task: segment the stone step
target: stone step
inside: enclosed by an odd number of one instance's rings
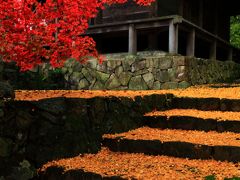
[[[186,97],[174,97],[171,104],[172,106],[172,108],[181,109],[196,109],[206,111],[229,111],[240,112],[240,99],[232,99],[208,98],[204,98]]]
[[[144,124],[150,127],[155,128],[164,128],[175,129],[194,130],[213,131],[222,132],[227,131],[231,132],[240,133],[240,112],[232,112],[226,111],[228,112],[216,111],[204,111],[193,109],[170,109],[172,110],[160,111],[156,111],[148,113],[144,115]]]
[[[120,151],[134,153],[143,153],[153,155],[166,155],[170,156],[187,158],[196,159],[210,159],[212,158],[216,160],[227,161],[240,162],[240,134],[233,133],[227,132],[223,133],[198,131],[184,130],[157,129],[155,128],[143,127],[125,133],[117,134],[107,134],[103,136],[103,145],[107,147],[113,151]]]
[[[63,179],[98,179],[152,179],[152,180],[156,179],[167,180],[174,179],[178,180],[183,179],[204,179],[208,176],[213,178],[215,173],[215,179],[220,179],[236,177],[240,177],[239,166],[240,164],[236,164],[229,162],[221,162],[213,160],[194,160],[179,158],[164,156],[153,156],[137,153],[136,154],[130,153],[113,152],[106,148],[102,148],[102,150],[96,154],[89,154],[78,156],[71,158],[53,161],[46,164],[39,170],[40,180],[50,179],[54,180]]]

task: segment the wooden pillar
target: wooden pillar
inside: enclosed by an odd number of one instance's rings
[[[169,53],[178,53],[178,24],[174,24],[172,20],[169,25]]]
[[[128,50],[130,54],[136,54],[137,52],[137,32],[135,28],[134,24],[130,24],[129,27],[129,37],[128,44],[129,42],[128,48],[129,46]]]
[[[228,60],[232,61],[233,59],[233,50],[231,46],[228,51]]]
[[[187,42],[186,55],[189,56],[195,56],[195,29],[193,28],[189,33],[188,35]]]
[[[217,56],[217,43],[215,39],[214,42],[213,41],[210,48],[209,59],[214,60],[216,60]]]

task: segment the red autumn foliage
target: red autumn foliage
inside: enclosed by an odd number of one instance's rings
[[[49,62],[54,67],[61,67],[68,57],[72,57],[81,62],[84,62],[88,56],[99,57],[96,48],[94,40],[90,37],[86,36],[80,36],[87,30],[89,19],[95,17],[100,9],[104,9],[104,5],[110,5],[114,3],[124,3],[128,0],[0,0],[0,50],[0,54],[5,61],[15,61],[22,71],[28,70],[44,62]],[[140,5],[148,5],[155,0],[134,0]]]

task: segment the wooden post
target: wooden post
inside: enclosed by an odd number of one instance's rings
[[[231,61],[233,60],[233,50],[231,46],[228,51],[228,60]]]
[[[209,59],[214,60],[216,60],[217,56],[217,43],[215,39],[214,42],[213,41],[210,48]]]
[[[195,29],[193,28],[189,33],[188,35],[187,42],[186,55],[189,56],[195,56]]]
[[[137,52],[137,32],[135,28],[134,24],[130,24],[129,27],[129,41],[128,39],[129,47],[128,45],[129,49],[130,50],[128,50],[130,54],[136,54]]]
[[[178,53],[178,27],[177,23],[176,26],[173,22],[173,20],[172,20],[169,25],[169,53]]]

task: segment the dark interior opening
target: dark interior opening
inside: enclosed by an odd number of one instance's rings
[[[148,49],[148,35],[146,33],[142,32],[143,33],[139,32],[137,36],[137,51],[146,51],[151,49]]]
[[[228,53],[227,49],[220,46],[217,46],[217,58],[215,59],[219,60],[224,61],[228,60]]]
[[[158,36],[158,50],[164,51],[168,52],[168,43],[169,31],[161,31]]]
[[[92,36],[96,43],[96,47],[99,53],[104,54],[109,53],[113,53],[128,52],[128,33],[126,32],[121,32],[117,33],[112,33],[97,35],[92,35]]]
[[[187,38],[187,32],[180,30],[179,31],[178,47],[178,53],[182,55],[186,55]]]
[[[195,57],[203,58],[205,59],[209,59],[210,48],[210,44],[206,41],[205,41],[202,39],[198,37],[196,37],[195,48]]]

